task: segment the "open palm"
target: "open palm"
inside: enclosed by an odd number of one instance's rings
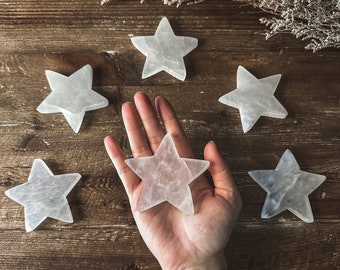
[[[108,153],[123,183],[130,201],[132,212],[139,230],[147,246],[157,259],[163,269],[226,269],[224,250],[241,207],[241,199],[230,173],[213,142],[209,142],[204,149],[204,159],[210,162],[209,171],[213,178],[214,186],[213,188],[203,175],[190,184],[195,210],[195,214],[190,217],[168,203],[163,203],[141,213],[136,210],[144,183],[125,163],[125,156],[115,139],[108,136],[105,140],[105,145]],[[122,108],[123,119],[127,132],[133,156],[138,157],[150,156],[154,154],[165,134],[157,116],[156,112],[147,96],[142,93],[137,93],[134,98],[136,104],[125,103]],[[179,155],[184,158],[193,158],[193,153],[174,111],[168,101],[162,97],[157,97],[155,101],[156,108],[167,133],[170,133],[174,141]]]

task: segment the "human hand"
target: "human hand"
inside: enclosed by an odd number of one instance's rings
[[[141,213],[137,210],[138,203],[143,186],[143,182],[128,166],[125,162],[126,158],[117,141],[109,136],[104,139],[106,149],[124,185],[130,202],[132,213],[142,237],[148,247],[160,264],[163,269],[201,269],[218,270],[227,268],[224,251],[241,208],[241,198],[229,170],[214,143],[210,141],[204,148],[204,159],[210,162],[209,171],[213,178],[214,188],[210,185],[204,175],[200,176],[190,184],[195,211],[194,215],[190,216],[186,215],[169,203],[163,203]],[[180,158],[194,158],[193,153],[189,143],[173,109],[168,101],[162,97],[156,97],[155,102],[156,112],[147,96],[142,93],[137,93],[134,98],[135,104],[125,103],[122,108],[123,121],[127,132],[133,157],[153,156],[165,134],[157,117],[157,111],[167,132],[171,134]]]

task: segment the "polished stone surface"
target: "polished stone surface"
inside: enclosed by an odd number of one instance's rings
[[[73,130],[78,133],[85,115],[85,112],[102,108],[108,106],[108,100],[99,94],[92,90],[93,70],[90,65],[86,65],[68,77],[53,71],[47,70],[46,74],[50,87],[52,91],[36,109],[41,113],[62,113]]]
[[[192,37],[180,36],[175,35],[167,18],[163,17],[159,24],[155,34],[152,36],[142,36],[132,37],[131,40],[134,46],[143,54],[147,57],[142,74],[142,79],[147,78],[163,70],[178,79],[184,81],[186,77],[186,69],[183,57],[196,48],[198,44],[198,40]]]
[[[326,177],[322,175],[310,173],[301,170],[295,158],[290,150],[286,150],[282,156],[275,170],[258,170],[250,171],[249,174],[267,193],[266,199],[262,210],[261,217],[264,218],[270,218],[286,210],[290,211],[305,222],[310,223],[314,221],[314,218],[308,196],[310,194],[325,181]]]
[[[189,183],[191,182],[201,175],[209,166],[209,162],[204,160],[191,159],[179,157],[174,143],[170,135],[167,134],[162,141],[154,156],[142,157],[127,159],[126,162],[131,169],[143,180],[144,184],[138,207],[138,211],[142,212],[150,208],[163,202],[167,201],[188,215],[194,215],[194,209],[193,202]]]
[[[264,116],[276,118],[285,118],[288,114],[286,110],[273,95],[279,83],[281,76],[282,75],[278,74],[260,79],[258,79],[243,67],[239,65],[237,72],[237,88],[219,98],[220,103],[239,109],[242,126],[244,133],[248,132],[254,125],[261,116]]]
[[[27,182],[7,190],[5,193],[11,199],[24,206],[26,231],[28,232],[32,231],[48,217],[70,223],[73,222],[72,214],[66,197],[82,176],[77,173],[54,175],[47,166],[43,160],[39,159],[35,159],[33,163],[29,177]]]

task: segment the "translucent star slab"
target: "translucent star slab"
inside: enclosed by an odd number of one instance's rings
[[[71,211],[66,197],[82,176],[77,173],[57,175],[54,175],[47,166],[42,159],[35,159],[27,182],[6,191],[5,194],[11,199],[24,206],[25,210],[25,223],[26,231],[28,232],[32,231],[48,217],[67,222],[72,223],[73,219]]]
[[[281,74],[278,74],[260,79],[258,79],[243,67],[239,65],[237,72],[237,88],[219,98],[219,101],[224,104],[239,109],[242,126],[244,133],[248,132],[254,125],[261,116],[266,116],[276,118],[285,118],[288,114],[285,109],[274,96],[275,91],[281,78]]]
[[[80,128],[86,111],[95,110],[108,106],[108,100],[91,89],[93,77],[93,70],[90,65],[86,65],[68,77],[53,71],[46,70],[46,74],[50,87],[52,91],[38,107],[37,110],[41,113],[62,113],[73,130],[78,133]]]
[[[189,184],[204,172],[209,166],[209,162],[204,160],[189,159],[185,158],[180,158],[178,154],[174,143],[170,135],[167,134],[162,141],[154,156],[146,157],[142,157],[127,159],[126,162],[131,169],[144,181],[144,185],[138,206],[138,210],[142,212],[150,208],[163,202],[167,201],[188,215],[194,215],[194,209],[192,197]]]
[[[286,210],[290,211],[305,222],[310,223],[314,221],[313,215],[308,197],[308,195],[324,182],[326,178],[325,176],[301,171],[291,151],[286,150],[280,160],[275,170],[260,170],[250,171],[249,174],[267,193],[266,199],[262,210],[261,217],[264,218],[270,218]]]
[[[149,77],[163,70],[178,79],[184,81],[186,76],[186,70],[183,57],[196,48],[198,44],[198,40],[192,37],[178,36],[175,35],[167,18],[163,17],[159,24],[154,36],[146,36],[132,37],[131,40],[134,46],[147,57],[142,74],[142,79]]]

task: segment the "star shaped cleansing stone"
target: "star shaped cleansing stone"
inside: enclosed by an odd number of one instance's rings
[[[53,71],[46,70],[46,75],[52,91],[38,107],[37,110],[41,113],[57,113],[61,111],[69,124],[76,133],[79,131],[81,125],[86,111],[95,110],[108,106],[108,100],[91,89],[93,77],[93,70],[90,65],[86,65],[68,77]]]
[[[27,232],[33,231],[36,227],[48,217],[66,222],[73,223],[73,218],[66,197],[82,176],[77,173],[54,175],[47,166],[42,159],[35,159],[27,182],[6,191],[5,194],[11,199],[24,206],[25,214],[25,226]]]
[[[278,74],[260,79],[258,79],[243,67],[239,65],[237,72],[237,88],[234,90],[220,97],[219,101],[222,103],[233,107],[239,109],[243,129],[244,133],[250,130],[260,117],[261,116],[266,116],[276,118],[284,118],[288,115],[285,109],[274,96],[275,91],[281,78],[281,74]]]
[[[159,24],[154,36],[144,36],[132,37],[131,40],[134,46],[147,57],[142,74],[142,79],[149,77],[163,70],[178,79],[184,81],[186,76],[186,71],[183,57],[196,48],[198,44],[198,40],[192,37],[180,36],[175,35],[167,18],[163,17]]]
[[[267,193],[266,199],[262,210],[261,217],[264,218],[270,218],[286,210],[290,211],[305,222],[310,223],[314,221],[308,195],[326,180],[326,176],[306,172],[301,170],[292,153],[287,149],[282,156],[275,170],[260,170],[250,171],[249,174]]]
[[[141,212],[163,202],[167,201],[188,215],[194,215],[194,208],[189,183],[196,179],[199,176],[209,167],[209,162],[204,160],[180,158],[178,154],[174,143],[170,135],[167,134],[162,141],[154,156],[133,158],[125,160],[126,162],[131,169],[143,180],[144,184],[142,192],[138,206],[138,210]]]

